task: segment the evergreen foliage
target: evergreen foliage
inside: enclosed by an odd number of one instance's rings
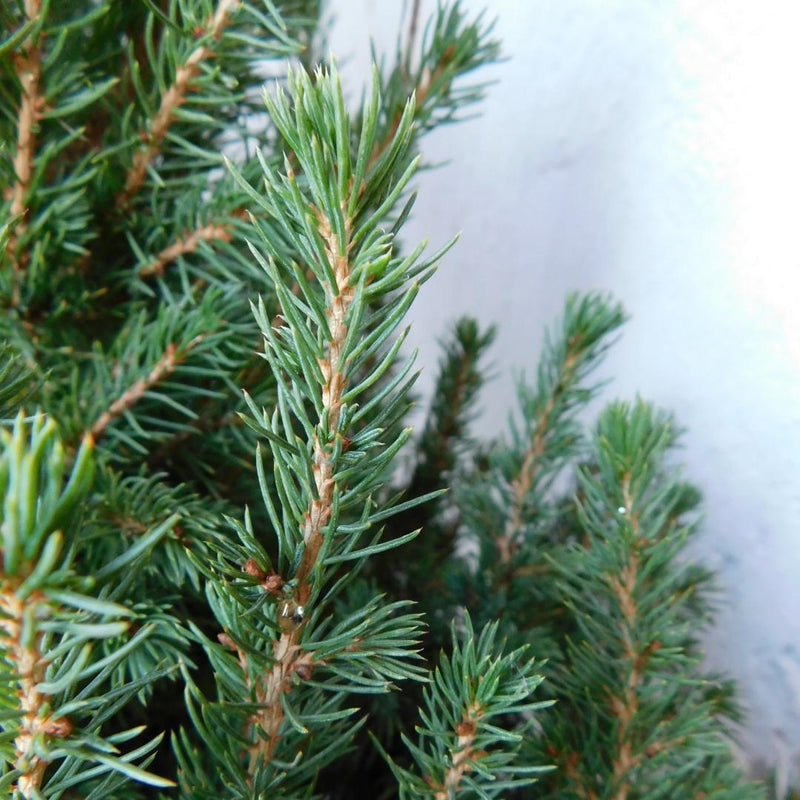
[[[535,672],[534,660],[524,657],[525,648],[499,656],[496,641],[498,623],[485,625],[477,640],[470,618],[466,615],[461,638],[453,630],[451,655],[442,654],[430,684],[425,688],[423,703],[419,711],[418,743],[403,735],[403,739],[412,756],[415,770],[404,769],[390,762],[398,782],[400,798],[466,796],[495,797],[516,787],[529,785],[532,776],[548,771],[546,767],[519,764],[518,748],[526,732],[524,725],[510,731],[489,721],[504,715],[522,716],[547,706],[547,702],[530,702],[530,695],[543,678]]]
[[[4,189],[0,219],[0,525],[0,786],[14,798],[133,798],[541,797],[621,800],[694,797],[758,798],[762,790],[741,781],[730,754],[725,719],[737,715],[730,685],[702,672],[697,632],[709,619],[710,576],[683,559],[699,495],[669,465],[675,423],[643,402],[611,405],[587,434],[583,414],[600,387],[590,377],[625,319],[620,306],[596,294],[569,297],[561,324],[547,338],[534,384],[519,383],[519,409],[507,440],[484,446],[470,435],[493,331],[461,319],[446,343],[429,417],[416,438],[405,422],[413,398],[414,356],[403,351],[405,314],[448,248],[428,256],[422,244],[404,253],[397,239],[412,208],[422,135],[475,109],[486,87],[471,75],[501,56],[490,26],[449,2],[421,28],[416,3],[394,63],[375,68],[370,89],[354,111],[345,101],[336,68],[321,53],[320,7],[316,0],[4,0],[0,6],[0,174]]]

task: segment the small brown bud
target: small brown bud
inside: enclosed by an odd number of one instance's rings
[[[250,558],[246,560],[243,566],[243,571],[247,574],[260,580],[262,580],[266,577],[266,573],[262,570],[254,559]]]
[[[272,572],[266,575],[265,575],[261,585],[267,593],[276,595],[280,593],[280,591],[284,584],[282,577],[278,573]]]
[[[234,651],[237,649],[235,644],[229,635],[224,632],[222,632],[217,635],[218,640],[222,646],[229,650]]]
[[[305,681],[310,679],[313,674],[314,668],[312,664],[304,663],[297,663],[294,668],[295,672],[301,680]]]
[[[44,724],[43,729],[46,734],[56,739],[65,739],[69,737],[73,730],[73,725],[68,717],[61,717],[56,719],[47,719]]]
[[[476,723],[472,720],[464,720],[457,725],[456,732],[459,737],[474,737],[476,730]]]

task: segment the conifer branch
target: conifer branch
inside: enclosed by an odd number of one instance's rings
[[[176,109],[184,103],[187,95],[191,90],[191,83],[199,73],[201,64],[215,54],[211,44],[203,44],[193,50],[185,62],[177,69],[174,81],[162,98],[159,108],[149,125],[149,130],[142,130],[141,137],[146,143],[145,147],[138,150],[134,156],[133,163],[128,171],[124,189],[117,199],[117,208],[124,208],[129,204],[132,198],[140,189],[144,182],[148,166],[159,152],[162,144],[173,122]],[[233,13],[242,0],[219,0],[219,4],[209,19],[205,31],[201,33],[207,41],[219,40],[228,24]]]
[[[355,290],[349,283],[350,271],[349,253],[352,222],[345,216],[345,241],[341,242],[333,230],[330,220],[318,209],[318,229],[325,246],[325,254],[335,279],[335,286],[327,288],[327,302],[326,317],[330,334],[327,357],[318,363],[323,377],[321,425],[326,418],[332,442],[339,438],[339,422],[343,395],[347,385],[347,375],[341,357],[347,338],[347,315]],[[284,715],[281,695],[290,689],[289,680],[302,656],[299,643],[301,625],[288,625],[274,645],[274,665],[263,686],[257,690],[257,697],[263,707],[254,716],[254,722],[264,730],[266,736],[258,739],[251,753],[250,773],[259,765],[268,763],[273,756]],[[317,497],[311,500],[303,528],[304,550],[294,578],[298,584],[295,593],[298,607],[306,606],[311,594],[309,580],[323,542],[323,529],[331,518],[335,485],[332,460],[328,449],[316,435],[313,444],[313,472]]]
[[[20,411],[10,432],[0,427],[0,527],[2,542],[0,565],[0,680],[3,702],[0,761],[3,767],[3,789],[15,781],[12,797],[30,800],[60,796],[82,767],[97,775],[110,770],[163,787],[172,784],[141,769],[131,761],[148,756],[161,737],[126,755],[111,743],[131,739],[130,732],[116,732],[106,741],[101,732],[107,708],[126,701],[142,685],[137,681],[108,684],[109,673],[153,630],[143,628],[121,647],[115,647],[97,670],[90,662],[92,645],[127,634],[132,611],[112,601],[106,591],[90,597],[81,590],[106,578],[98,569],[89,583],[76,575],[70,567],[76,551],[74,517],[93,484],[93,440],[88,434],[75,456],[71,473],[65,481],[65,452],[53,421],[37,414],[30,422]],[[130,550],[105,565],[112,570],[121,568],[136,557],[136,550]],[[62,767],[46,778],[47,767],[60,760]],[[168,529],[170,522],[151,534],[154,539]]]
[[[216,241],[229,242],[233,239],[229,226],[222,224],[208,223],[188,233],[158,253],[155,258],[138,271],[139,277],[162,276],[167,266],[186,254],[194,253],[202,242],[212,242]]]
[[[670,777],[669,796],[694,796],[699,786],[709,796],[738,781],[727,744],[719,699],[723,691],[702,675],[695,630],[703,615],[703,589],[708,573],[674,566],[695,525],[679,518],[693,507],[695,495],[664,462],[676,439],[675,421],[639,400],[634,406],[615,402],[601,414],[589,457],[579,470],[580,492],[577,501],[577,526],[570,531],[571,544],[557,548],[548,560],[555,574],[558,592],[571,617],[564,639],[564,665],[557,665],[554,678],[558,703],[567,708],[548,732],[548,752],[558,755],[571,795],[587,800],[663,796],[665,775]],[[752,787],[741,786],[743,797],[751,797]],[[560,796],[561,783],[555,780],[553,797]]]
[[[149,390],[172,374],[178,365],[182,363],[188,353],[203,337],[199,335],[187,345],[180,349],[175,343],[168,344],[162,356],[153,367],[147,376],[138,380],[133,384],[104,411],[91,427],[90,431],[95,441],[100,440],[111,423],[133,407]]]
[[[478,728],[478,723],[483,715],[483,711],[476,703],[466,709],[461,720],[456,728],[457,741],[453,752],[451,766],[447,769],[443,783],[440,787],[437,787],[434,796],[435,800],[448,800],[458,792],[462,779],[467,772],[471,771],[473,762],[485,754],[474,749],[474,744]]]
[[[612,709],[619,722],[617,734],[617,751],[613,763],[613,775],[618,784],[612,800],[627,800],[630,788],[627,777],[641,757],[633,752],[633,746],[629,735],[631,724],[638,711],[639,705],[637,694],[641,680],[641,658],[632,641],[631,632],[636,627],[637,605],[635,594],[638,577],[638,560],[634,545],[627,563],[612,580],[612,587],[622,615],[622,620],[620,625],[624,656],[631,668],[621,697],[612,697]],[[624,512],[630,522],[634,542],[638,541],[641,535],[637,513],[634,511],[631,490],[631,475],[629,471],[623,477],[621,486]]]
[[[583,380],[609,346],[609,337],[626,319],[621,307],[598,295],[588,295],[582,299],[572,294],[567,301],[562,329],[553,339],[549,339],[539,365],[537,385],[531,390],[520,386],[520,397],[523,407],[524,433],[517,435],[517,443],[512,454],[514,459],[504,471],[511,495],[503,529],[494,541],[499,563],[507,567],[515,556],[520,544],[520,534],[527,520],[526,506],[531,502],[531,492],[559,472],[581,439],[574,420],[576,409],[596,392],[597,388],[583,385]]]
[[[550,396],[534,423],[534,434],[517,475],[511,483],[512,495],[511,509],[502,535],[496,541],[499,563],[505,565],[509,564],[516,550],[518,535],[525,521],[524,516],[525,501],[533,485],[541,466],[541,458],[545,452],[547,437],[551,429],[553,412],[557,404],[574,380],[579,362],[582,344],[577,336],[568,341],[568,348],[560,368],[560,378],[556,383]]]
[[[418,136],[442,124],[456,120],[458,111],[482,98],[485,85],[462,86],[461,78],[474,70],[498,60],[500,53],[499,41],[490,39],[493,23],[484,25],[482,13],[475,20],[469,21],[459,0],[440,4],[434,17],[424,29],[418,68],[412,71],[412,59],[417,30],[418,4],[412,9],[405,51],[386,78],[387,97],[386,118],[382,134],[373,153],[376,162],[385,141],[390,141],[399,124],[404,98],[413,91],[417,108],[416,119]]]
[[[10,581],[4,581],[5,585],[0,593],[0,629],[5,635],[3,645],[4,655],[12,666],[18,682],[18,707],[20,714],[19,730],[15,739],[16,767],[21,773],[16,786],[24,798],[36,798],[48,763],[36,753],[35,740],[42,735],[64,738],[70,732],[67,720],[51,720],[44,711],[46,698],[37,687],[44,680],[47,663],[39,648],[41,633],[37,634],[32,644],[23,644],[22,637],[25,615],[40,618],[47,603],[39,592],[34,592],[24,601],[17,597]]]
[[[525,657],[525,648],[505,653],[496,639],[498,624],[494,621],[476,633],[468,612],[464,618],[464,633],[458,637],[453,624],[451,653],[442,652],[430,683],[425,687],[416,728],[419,739],[415,742],[405,735],[401,736],[412,758],[413,769],[397,765],[376,740],[376,745],[386,758],[398,782],[400,800],[427,797],[437,800],[450,800],[459,796],[479,796],[490,800],[513,788],[528,786],[549,768],[533,765],[520,757],[520,747],[532,714],[551,703],[532,701],[533,693],[543,678],[535,673],[534,660]],[[526,719],[514,729],[500,728],[495,721],[501,717]]]
[[[17,144],[13,162],[15,180],[12,190],[12,200],[9,213],[12,221],[12,227],[6,248],[16,275],[13,302],[16,306],[19,301],[19,278],[27,260],[25,254],[18,254],[19,240],[27,228],[28,196],[32,181],[34,155],[36,148],[36,128],[43,100],[39,95],[39,86],[41,74],[41,55],[39,49],[38,33],[32,32],[19,53],[15,54],[14,66],[22,91],[17,124]],[[29,21],[37,20],[41,13],[41,0],[24,0],[25,13]]]

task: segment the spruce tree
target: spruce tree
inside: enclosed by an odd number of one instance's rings
[[[544,350],[534,385],[520,385],[520,409],[509,440],[483,445],[470,435],[493,331],[461,319],[446,345],[431,411],[419,436],[404,423],[413,400],[414,357],[403,349],[405,314],[446,251],[403,250],[397,240],[412,209],[423,134],[460,118],[481,99],[486,85],[472,74],[501,56],[490,25],[450,2],[423,25],[415,5],[394,62],[376,67],[361,103],[347,104],[335,65],[326,55],[316,0],[3,0],[0,9],[2,230],[0,349],[0,653],[0,786],[14,798],[243,798],[351,797],[756,798],[761,790],[742,782],[730,755],[724,719],[737,713],[728,683],[702,672],[696,629],[709,618],[710,575],[681,559],[699,497],[668,464],[676,423],[641,401],[609,405],[590,434],[580,414],[598,390],[589,377],[625,318],[618,304],[597,295],[573,296]]]

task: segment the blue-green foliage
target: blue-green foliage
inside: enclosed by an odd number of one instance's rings
[[[122,752],[119,746],[140,734],[141,729],[130,729],[103,739],[101,728],[140,689],[153,681],[152,674],[129,680],[113,680],[114,672],[153,634],[153,625],[130,631],[137,614],[117,602],[119,593],[102,576],[78,576],[72,568],[79,541],[76,513],[92,484],[93,462],[91,437],[84,440],[71,470],[67,469],[64,450],[52,421],[38,415],[29,422],[20,413],[11,431],[1,430],[0,481],[2,544],[2,578],[0,582],[0,628],[3,634],[3,658],[0,667],[4,708],[1,715],[3,775],[0,783],[13,797],[40,798],[40,782],[29,778],[53,764],[47,783],[47,797],[59,798],[67,788],[91,778],[106,792],[129,777],[156,786],[170,785],[136,764],[150,761],[161,736]],[[93,658],[93,650],[105,640],[116,640],[116,646],[102,659]],[[88,796],[101,797],[99,787]]]
[[[429,256],[422,244],[404,252],[398,241],[413,204],[422,135],[473,111],[488,84],[474,73],[501,56],[489,22],[471,18],[459,2],[442,3],[427,23],[413,18],[393,63],[377,65],[362,102],[350,108],[321,44],[319,0],[11,0],[0,5],[0,291],[0,540],[0,787],[19,800],[180,798],[184,800],[394,797],[474,798],[542,796],[617,800],[691,796],[752,798],[730,762],[720,717],[736,711],[727,686],[701,673],[695,629],[708,615],[706,571],[676,561],[693,527],[684,521],[698,497],[662,465],[674,435],[671,421],[643,405],[610,407],[593,438],[584,434],[583,413],[600,388],[591,375],[625,317],[617,303],[598,295],[572,296],[545,346],[533,385],[520,384],[518,412],[507,441],[484,447],[469,436],[492,332],[462,319],[446,352],[424,437],[415,443],[406,424],[416,374],[402,326],[417,292],[449,247]],[[410,478],[398,466],[401,452],[411,461]]]
[[[467,614],[463,621],[463,630],[457,634],[453,623],[450,653],[442,652],[430,684],[424,690],[416,741],[403,734],[403,739],[411,755],[415,767],[407,769],[391,763],[392,770],[397,779],[401,798],[494,798],[515,788],[527,786],[540,774],[548,771],[548,767],[519,763],[519,748],[524,736],[533,734],[535,727],[535,712],[551,704],[546,701],[531,701],[531,695],[542,680],[538,664],[526,656],[526,647],[504,653],[502,643],[497,641],[498,623],[488,624],[477,636]],[[515,717],[523,717],[526,723],[510,731],[502,720]]]

